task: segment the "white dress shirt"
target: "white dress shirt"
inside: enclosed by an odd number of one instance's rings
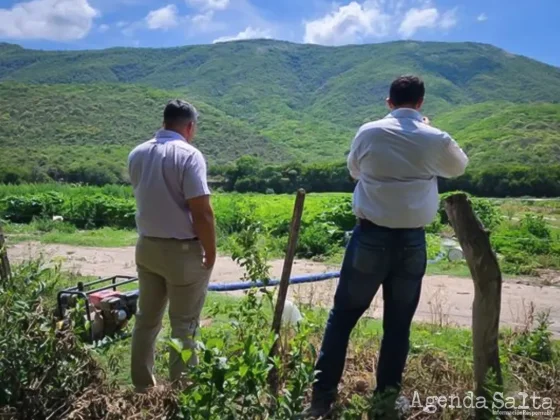
[[[446,133],[423,122],[423,116],[414,109],[400,108],[392,112],[383,119],[365,124],[360,128],[353,141],[348,158],[348,166],[351,176],[358,181],[353,198],[353,208],[357,217],[368,220],[380,226],[392,228],[418,228],[426,226],[434,220],[439,204],[437,177],[449,178],[463,175],[469,159],[455,141]]]

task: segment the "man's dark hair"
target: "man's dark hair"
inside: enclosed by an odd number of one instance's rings
[[[194,106],[187,102],[179,99],[175,99],[168,102],[164,110],[163,121],[166,126],[175,126],[179,124],[186,124],[190,122],[196,122],[198,118],[198,114]]]
[[[424,98],[425,92],[425,88],[423,80],[419,77],[415,76],[402,76],[393,81],[390,88],[390,99],[394,106],[415,105],[419,103]]]

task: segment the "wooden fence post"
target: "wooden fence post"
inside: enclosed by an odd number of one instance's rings
[[[279,338],[282,318],[290,280],[293,263],[295,256],[304,204],[305,196],[305,190],[299,189],[297,193],[290,229],[288,244],[278,291],[278,295],[273,318],[272,329],[277,337],[271,350],[270,354],[271,358],[277,354],[280,340]],[[277,394],[278,388],[278,377],[276,369],[272,368],[269,374],[269,383],[274,394]]]
[[[476,395],[491,399],[485,387],[489,374],[493,374],[498,387],[502,388],[503,382],[499,358],[499,324],[501,304],[502,277],[497,258],[492,249],[488,232],[477,217],[472,208],[467,196],[463,194],[455,194],[445,200],[445,209],[461,246],[474,282],[475,296],[474,294],[472,327],[474,362],[474,372]],[[488,414],[484,409],[476,410],[475,418],[480,419],[484,418]],[[487,399],[490,407],[492,402]]]
[[[8,279],[11,275],[11,271],[7,252],[5,244],[5,238],[3,232],[1,224],[0,227],[0,281],[4,281]]]

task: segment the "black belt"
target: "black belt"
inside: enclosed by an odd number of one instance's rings
[[[372,228],[380,230],[393,231],[421,231],[425,229],[423,227],[417,228],[391,228],[383,226],[378,225],[366,219],[358,218],[358,223],[361,228],[365,229],[369,228],[370,229]]]
[[[190,242],[199,241],[199,239],[198,237],[188,238],[168,238],[158,237],[144,236],[145,238],[155,240],[170,240],[181,241]]]
[[[382,226],[380,226],[366,219],[358,218],[358,225],[359,223],[360,227],[367,228],[373,228],[390,229]]]

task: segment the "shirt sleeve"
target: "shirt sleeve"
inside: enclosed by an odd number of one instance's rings
[[[468,164],[469,160],[467,156],[455,140],[446,133],[443,133],[444,139],[443,146],[436,162],[436,175],[443,178],[452,178],[460,176],[464,174]]]
[[[353,140],[347,160],[347,166],[350,174],[353,179],[359,180],[360,176],[359,159],[359,147],[361,143],[361,132],[358,132]]]
[[[185,199],[187,200],[198,197],[210,195],[210,190],[207,183],[207,167],[204,158],[200,152],[196,152],[186,161],[184,169],[182,183],[183,181],[183,194]]]

